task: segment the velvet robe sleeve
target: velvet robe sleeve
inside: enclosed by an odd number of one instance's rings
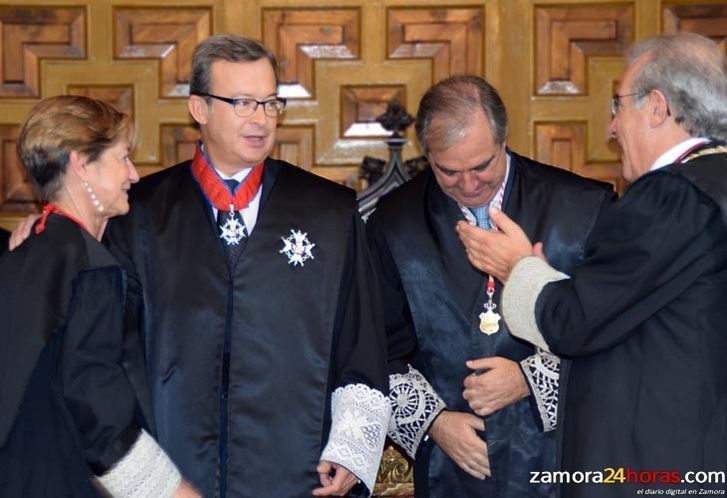
[[[90,465],[96,474],[103,474],[127,453],[138,436],[140,429],[134,418],[136,398],[121,365],[123,335],[122,330],[122,320],[124,303],[124,283],[122,274],[117,267],[82,271],[74,281],[59,366],[63,398],[80,437],[80,444]]]
[[[331,428],[327,444],[321,455],[321,459],[337,463],[351,471],[367,487],[369,496],[373,491],[389,420],[388,377],[386,370],[386,348],[383,325],[375,280],[372,274],[369,252],[365,242],[362,221],[355,214],[350,231],[345,266],[335,321],[336,340],[334,344],[332,362],[335,389],[331,398]]]
[[[130,381],[136,391],[138,404],[138,416],[143,423],[144,428],[152,434],[156,434],[156,426],[152,409],[151,397],[147,383],[145,361],[144,342],[146,329],[144,319],[144,295],[137,269],[132,258],[131,244],[138,243],[138,238],[141,230],[135,229],[131,226],[133,219],[131,215],[111,219],[104,234],[103,244],[121,265],[126,274],[126,298],[123,321],[124,325],[124,366]]]
[[[400,276],[383,234],[377,225],[375,213],[367,224],[367,233],[372,254],[374,273],[380,290],[380,294],[383,305],[383,317],[385,326],[388,358],[388,368],[390,374],[402,374],[407,372],[407,365],[416,350],[417,342],[413,321]]]
[[[721,225],[712,223],[719,212],[714,203],[683,178],[669,172],[655,172],[647,175],[632,185],[626,196],[603,216],[588,242],[584,261],[573,270],[571,279],[550,283],[544,287],[535,305],[537,324],[551,350],[562,355],[575,356],[594,354],[627,340],[644,320],[653,315],[691,286],[705,268],[710,268],[712,251],[725,251],[723,247],[708,247],[720,237],[699,237],[702,232]]]
[[[337,331],[333,358],[335,387],[358,383],[365,384],[384,393],[388,392],[388,378],[386,370],[386,345],[383,320],[375,277],[372,273],[370,254],[365,243],[365,237],[361,220],[356,216],[349,233],[349,240],[345,267],[337,309],[335,330]]]
[[[410,457],[414,459],[432,424],[437,417],[446,407],[445,403],[426,378],[409,363],[417,348],[416,332],[401,278],[384,236],[377,224],[375,212],[367,226],[369,242],[372,252],[374,272],[383,299],[384,319],[387,342],[389,378],[389,402],[391,406],[391,418],[389,423],[388,436],[404,450]]]

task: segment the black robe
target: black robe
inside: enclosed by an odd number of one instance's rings
[[[7,252],[8,248],[8,242],[10,234],[9,232],[1,228],[0,229],[0,256],[6,252]]]
[[[337,387],[360,382],[385,393],[388,385],[382,320],[371,291],[368,252],[362,238],[362,226],[352,191],[283,162],[267,159],[264,167],[261,200],[256,224],[233,272],[229,274],[211,209],[191,174],[189,161],[142,179],[130,192],[131,213],[109,225],[106,234],[111,249],[129,271],[131,307],[143,336],[158,440],[183,473],[206,497],[282,497],[307,496],[320,485],[316,467],[329,433],[331,392]],[[280,250],[292,230],[301,230],[314,245],[313,258],[295,267]]]
[[[98,497],[91,481],[94,474],[101,475],[127,453],[138,435],[136,394],[122,366],[125,347],[133,347],[133,341],[124,339],[122,326],[125,297],[125,274],[107,250],[74,222],[52,213],[42,234],[32,234],[26,242],[0,260],[0,494],[3,498],[56,497]]]
[[[571,371],[566,382],[564,418],[561,422],[564,470],[573,471],[602,471],[606,468],[626,469],[622,475],[633,484],[563,486],[563,497],[633,496],[639,488],[657,488],[659,481],[634,484],[635,476],[627,471],[668,472],[727,471],[727,153],[702,156],[685,163],[668,166],[640,177],[594,229],[583,262],[573,270],[571,279],[545,285],[536,303],[536,322],[552,351],[572,358]],[[688,484],[678,483],[675,487],[684,489]],[[725,484],[713,486],[725,492]],[[656,479],[671,479],[660,473]],[[710,488],[706,483],[695,487]]]
[[[402,373],[408,361],[420,371],[451,410],[473,413],[462,396],[464,378],[471,373],[464,361],[483,357],[501,356],[518,362],[535,353],[533,346],[511,337],[502,320],[499,333],[488,336],[479,331],[479,314],[485,301],[486,276],[471,266],[455,230],[456,223],[464,218],[457,204],[440,189],[431,170],[427,170],[381,200],[368,222],[370,241],[383,292],[391,373]],[[486,433],[482,435],[488,446],[492,477],[482,481],[465,473],[430,439],[420,444],[415,461],[415,487],[417,497],[501,497],[548,496],[552,487],[529,485],[529,470],[553,468],[555,457],[553,432],[542,432],[538,410],[526,398],[485,418]],[[503,210],[522,227],[531,239],[543,241],[549,256],[558,268],[567,269],[581,258],[585,239],[601,210],[615,196],[609,185],[579,177],[560,169],[538,163],[510,152],[510,173],[503,202]],[[495,300],[499,300],[500,286],[498,281]]]

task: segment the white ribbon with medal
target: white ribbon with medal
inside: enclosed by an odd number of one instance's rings
[[[500,328],[501,315],[496,310],[497,306],[493,300],[495,289],[495,284],[493,276],[488,274],[486,289],[487,300],[483,305],[484,311],[479,314],[480,323],[479,330],[486,335],[492,335],[498,332]],[[509,173],[509,162],[508,162],[505,176],[502,184],[496,195],[488,205],[500,210],[503,200],[505,187]],[[476,220],[468,208],[460,207],[469,224],[476,225]],[[497,230],[497,227],[490,223],[492,230]]]

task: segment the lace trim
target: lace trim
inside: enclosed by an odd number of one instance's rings
[[[522,360],[521,364],[537,405],[543,425],[544,432],[552,431],[556,427],[558,403],[558,393],[560,370],[560,358],[538,348],[536,354]]]
[[[321,456],[321,460],[326,460],[343,466],[354,474],[367,486],[369,493],[373,492],[386,435],[386,429],[390,414],[389,405],[385,396],[379,391],[362,384],[350,384],[337,388],[332,395],[332,424],[328,442]]]
[[[396,443],[413,459],[432,422],[441,411],[446,408],[446,405],[426,379],[420,372],[409,365],[409,371],[405,374],[392,374],[389,378],[390,387],[389,398],[392,414],[389,422],[388,435]]]
[[[539,348],[551,352],[546,342],[538,328],[535,316],[535,305],[542,290],[548,283],[570,278],[569,276],[556,270],[538,257],[530,256],[522,259],[515,265],[504,288],[502,296],[502,304],[503,314],[511,334],[527,341]]]
[[[172,497],[181,483],[181,476],[175,465],[152,437],[143,430],[128,453],[103,475],[97,478],[98,481],[113,498],[163,498]]]

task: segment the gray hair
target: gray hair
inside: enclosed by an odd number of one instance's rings
[[[198,44],[193,55],[190,86],[190,95],[196,95],[210,93],[211,66],[215,62],[221,60],[232,62],[253,62],[265,58],[270,62],[276,77],[276,86],[278,82],[278,67],[276,58],[269,48],[257,40],[232,34],[222,34],[209,37]]]
[[[501,145],[506,139],[508,128],[507,114],[503,101],[495,89],[482,78],[472,75],[459,75],[440,81],[429,89],[422,98],[417,113],[415,127],[417,138],[425,156],[433,149],[446,149],[457,143],[462,137],[478,110],[482,110],[485,116],[491,124],[496,145]]]
[[[653,90],[659,90],[664,94],[675,120],[692,137],[708,137],[722,140],[727,139],[727,61],[716,43],[709,39],[693,33],[680,33],[649,38],[635,45],[627,55],[629,64],[633,64],[637,58],[645,55],[647,59],[646,63],[634,77],[633,85],[630,91],[638,94],[637,104]]]

